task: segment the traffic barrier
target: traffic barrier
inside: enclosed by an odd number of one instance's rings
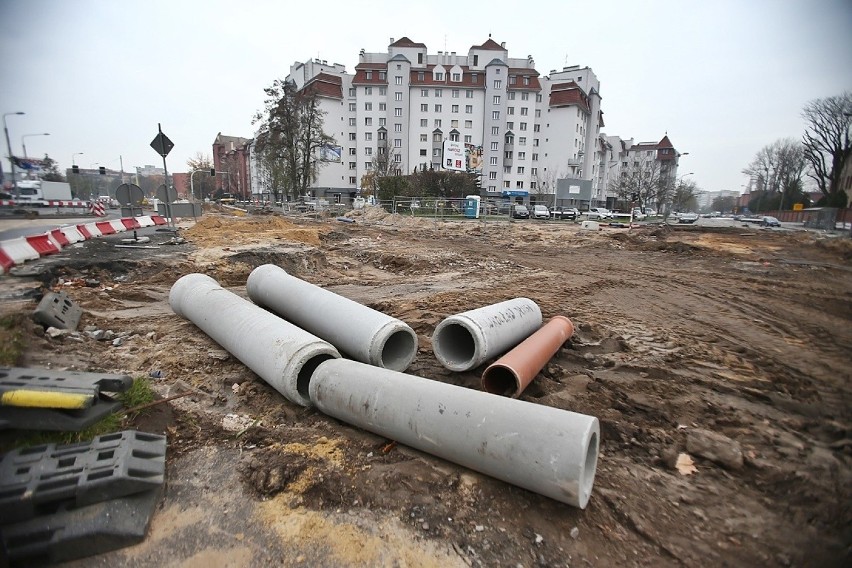
[[[45,233],[45,235],[52,244],[53,244],[60,252],[63,247],[63,245],[56,239],[52,233],[52,232],[49,231]]]
[[[15,206],[16,202],[13,200],[0,200],[0,206]]]
[[[133,230],[137,229],[142,228],[139,222],[135,218],[131,217],[132,218],[122,218],[121,221],[127,230]]]
[[[139,223],[140,227],[149,227],[157,225],[154,220],[153,220],[151,216],[141,216],[134,219]]]
[[[110,235],[116,233],[115,229],[110,221],[100,221],[95,223],[101,234],[102,235]]]
[[[0,274],[6,273],[9,269],[15,265],[15,263],[9,255],[0,247]]]
[[[21,264],[28,260],[37,260],[40,256],[38,252],[23,236],[18,238],[0,241],[0,249],[12,260],[14,264]]]
[[[35,249],[40,256],[44,256],[60,252],[60,248],[55,245],[49,238],[47,233],[39,235],[33,235],[25,237],[26,241]]]
[[[79,224],[75,227],[82,236],[84,240],[87,240],[93,238],[93,236],[87,225],[83,224]]]
[[[86,236],[82,234],[78,227],[72,225],[70,226],[62,227],[58,230],[65,236],[69,243],[74,243],[86,240]]]
[[[49,200],[45,202],[48,207],[68,207],[79,208],[86,207],[90,204],[86,201],[72,200]]]
[[[61,229],[57,228],[50,231],[49,233],[52,237],[54,241],[58,243],[60,247],[64,247],[70,244],[69,240],[61,230]]]
[[[90,211],[93,215],[101,217],[106,215],[104,205],[99,202],[95,201],[90,204]]]
[[[91,235],[92,238],[102,237],[103,235],[98,226],[97,222],[86,223],[85,226]]]
[[[151,218],[157,226],[164,225],[168,224],[168,221],[166,219],[159,215],[152,215]]]
[[[124,232],[128,229],[124,224],[121,219],[110,220],[109,222],[115,232]]]

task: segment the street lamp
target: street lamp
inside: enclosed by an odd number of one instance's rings
[[[35,134],[28,134],[22,135],[21,140],[23,149],[24,157],[28,159],[28,156],[25,144],[25,138],[27,137],[38,136],[48,136],[51,134],[49,133],[37,133]]]
[[[192,171],[190,175],[191,189],[191,194],[194,200],[194,197],[195,199],[193,178],[194,174],[200,171],[210,171],[211,173],[211,177],[216,172],[212,169],[199,169],[201,170],[196,170]],[[220,173],[226,173],[224,172],[217,172]],[[201,200],[200,198],[199,201]]]
[[[84,153],[83,152],[79,152],[77,153],[73,153],[72,156],[72,166],[76,165],[75,159],[76,155],[84,155]]]
[[[7,144],[8,157],[9,159],[16,200],[19,198],[18,186],[15,174],[14,160],[13,159],[8,129],[6,122],[6,116],[15,115],[25,115],[23,111],[4,113],[2,116],[5,136]]]

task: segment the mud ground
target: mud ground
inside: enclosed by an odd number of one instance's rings
[[[152,380],[160,397],[191,390],[193,394],[153,408],[132,426],[169,434],[167,488],[145,543],[76,563],[80,566],[587,566],[848,566],[852,560],[852,449],[850,391],[852,332],[852,241],[805,231],[647,227],[587,232],[572,223],[439,221],[378,213],[350,214],[354,222],[268,215],[235,216],[211,209],[195,226],[183,225],[187,244],[152,248],[116,248],[118,237],[94,240],[38,262],[45,270],[34,277],[3,277],[2,315],[31,313],[41,292],[64,289],[85,311],[80,325],[109,329],[124,339],[121,345],[79,337],[48,338],[37,325],[23,325],[28,346],[22,365],[120,372],[143,377],[159,370],[162,378]],[[183,274],[202,271],[242,296],[249,271],[264,263],[278,264],[292,274],[406,321],[418,334],[421,349],[409,373],[476,389],[483,367],[462,374],[445,370],[431,353],[430,334],[443,317],[521,295],[537,301],[545,318],[560,314],[572,319],[577,331],[523,394],[522,400],[598,416],[603,436],[595,484],[587,510],[578,510],[350,427],[315,411],[291,404],[193,325],[170,312],[169,287]],[[151,234],[155,244],[172,235]]]

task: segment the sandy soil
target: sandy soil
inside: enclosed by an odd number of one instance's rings
[[[86,565],[242,566],[275,564],[317,566],[678,566],[848,566],[852,560],[852,451],[850,391],[852,332],[852,241],[816,233],[750,229],[646,228],[588,232],[571,223],[436,221],[371,212],[350,215],[354,222],[265,215],[235,217],[211,210],[199,223],[181,232],[188,244],[147,249],[115,248],[117,238],[92,241],[44,261],[46,270],[39,278],[4,278],[3,313],[30,313],[44,288],[64,289],[85,311],[80,325],[112,330],[125,339],[119,347],[85,338],[48,338],[35,326],[24,326],[29,345],[23,364],[148,375],[161,370],[155,389],[164,397],[190,388],[195,394],[163,405],[140,423],[169,434],[169,488],[145,543],[88,561]],[[290,403],[190,323],[171,313],[167,299],[171,284],[184,273],[204,272],[241,296],[252,268],[274,262],[297,276],[406,321],[418,334],[421,349],[409,373],[476,389],[484,366],[466,373],[450,373],[435,360],[429,340],[434,327],[448,315],[522,295],[538,302],[545,318],[561,313],[574,321],[576,333],[521,396],[523,400],[597,416],[601,420],[602,442],[595,485],[587,510],[582,511],[401,446]]]

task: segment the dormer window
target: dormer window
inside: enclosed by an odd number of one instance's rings
[[[372,75],[373,75],[372,71],[366,71],[365,75],[367,80],[372,80]]]

